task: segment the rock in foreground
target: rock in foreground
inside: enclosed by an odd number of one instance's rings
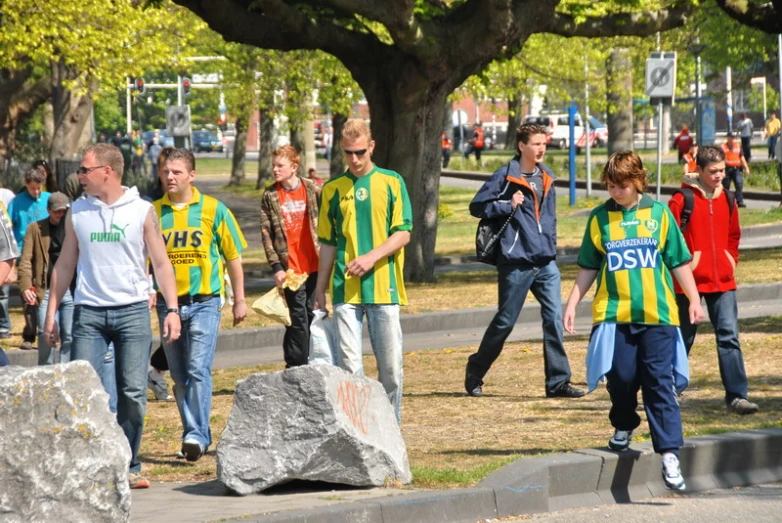
[[[274,485],[296,479],[328,482],[358,486],[381,486],[387,481],[410,482],[411,477],[405,444],[392,407],[381,384],[375,380],[352,375],[337,367],[320,365],[296,367],[275,373],[253,375],[237,383],[233,406],[228,423],[217,448],[217,478],[234,492],[244,495],[262,491]]]
[[[51,521],[59,523],[78,522],[121,522],[130,519],[130,491],[127,479],[130,450],[126,439],[108,405],[108,398],[97,375],[87,362],[74,362],[68,364],[29,368],[14,366],[0,368],[0,512],[2,521]]]

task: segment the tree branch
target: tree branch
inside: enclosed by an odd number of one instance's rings
[[[578,21],[573,17],[564,13],[556,13],[543,24],[538,32],[545,32],[567,37],[598,37],[621,36],[648,36],[660,31],[665,31],[684,25],[690,15],[692,7],[686,4],[679,6],[675,6],[670,9],[641,13],[622,13],[597,17],[588,17],[583,21]]]
[[[761,4],[752,3],[748,0],[740,2],[733,0],[715,0],[716,4],[729,16],[740,23],[772,34],[782,32],[782,0],[775,0]]]

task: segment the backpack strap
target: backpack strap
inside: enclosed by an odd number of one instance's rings
[[[729,210],[729,223],[732,218],[732,214],[735,208],[736,204],[736,200],[735,195],[732,191],[728,190],[724,190],[728,202]]]
[[[679,194],[683,195],[684,203],[680,217],[680,230],[683,234],[691,217],[694,206],[694,197],[693,190],[688,187],[681,187],[674,192],[674,195]]]

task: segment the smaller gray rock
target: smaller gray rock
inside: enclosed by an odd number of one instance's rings
[[[335,366],[319,365],[294,367],[278,373],[256,374],[237,382],[232,411],[217,448],[217,475],[219,480],[234,492],[243,495],[260,492],[274,485],[297,479],[328,482],[358,486],[382,486],[388,481],[411,482],[411,476],[405,444],[392,407],[381,384],[375,380],[353,375]]]
[[[127,478],[130,450],[127,440],[108,406],[108,398],[97,375],[87,361],[78,361],[65,364],[30,368],[14,366],[0,368],[0,512],[2,521],[42,521],[62,523],[77,522],[121,522],[130,519],[130,491]]]

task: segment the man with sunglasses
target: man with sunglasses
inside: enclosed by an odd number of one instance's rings
[[[376,356],[379,378],[395,411],[397,420],[401,425],[402,371],[402,332],[399,320],[399,306],[408,304],[403,279],[404,246],[409,242],[412,228],[412,210],[404,181],[398,173],[375,166],[371,158],[375,144],[365,120],[349,119],[343,127],[341,145],[348,171],[326,182],[322,189],[318,228],[320,259],[315,295],[315,309],[326,310],[325,292],[331,278],[331,292],[337,335],[337,353],[341,368],[358,375],[363,375],[362,350],[362,318],[366,315],[373,351]]]
[[[128,440],[131,451],[129,470],[129,488],[149,488],[149,481],[141,476],[141,464],[138,456],[146,409],[147,371],[152,338],[149,305],[149,284],[146,272],[148,256],[167,306],[166,317],[160,335],[169,342],[178,338],[181,329],[173,267],[167,255],[159,221],[151,203],[141,199],[136,189],[120,185],[125,162],[117,147],[107,144],[96,144],[86,148],[78,173],[82,187],[88,196],[75,201],[66,219],[66,234],[60,256],[52,272],[49,299],[44,331],[47,342],[53,345],[60,341],[55,322],[55,315],[78,267],[78,276],[75,289],[72,349],[72,360],[87,360],[104,381],[104,388],[117,387],[117,420]],[[101,370],[111,343],[114,347],[116,383],[106,383],[110,378]]]

